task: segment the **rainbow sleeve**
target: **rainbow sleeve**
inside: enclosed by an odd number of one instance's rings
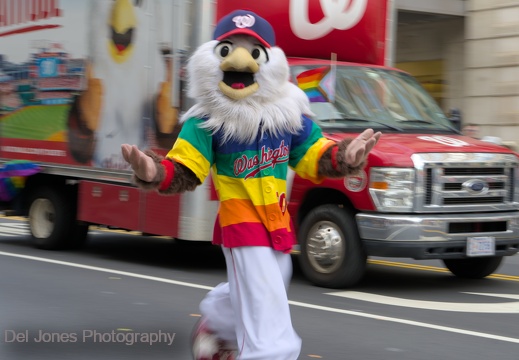
[[[290,154],[289,164],[295,171],[298,175],[315,183],[323,182],[324,178],[318,175],[318,162],[322,155],[329,147],[335,145],[334,141],[328,139],[323,136],[321,130],[312,120],[305,116],[303,116],[303,132],[293,137],[292,148]]]
[[[214,152],[212,148],[212,137],[209,131],[202,129],[199,125],[205,120],[196,118],[189,118],[184,124],[178,138],[173,147],[166,156],[182,164],[190,169],[202,183],[207,177],[214,162]]]

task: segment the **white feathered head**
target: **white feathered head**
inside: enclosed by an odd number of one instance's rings
[[[249,143],[256,139],[258,131],[267,132],[274,136],[284,132],[297,133],[302,127],[301,114],[311,114],[308,98],[303,91],[289,81],[289,67],[285,54],[280,48],[275,46],[275,37],[271,24],[251,11],[238,10],[224,17],[216,26],[213,40],[201,45],[194,53],[188,62],[189,96],[196,99],[196,104],[183,116],[183,120],[192,117],[209,117],[203,126],[214,132],[222,130],[223,140],[234,140]]]

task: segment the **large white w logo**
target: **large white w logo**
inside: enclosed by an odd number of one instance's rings
[[[345,30],[353,27],[361,20],[366,10],[368,0],[320,0],[320,4],[324,15],[323,19],[316,23],[312,24],[309,20],[308,0],[290,0],[290,6],[289,15],[291,28],[294,34],[298,37],[305,40],[312,40],[320,38],[326,35],[335,29],[340,30]],[[351,2],[348,6],[346,5]]]

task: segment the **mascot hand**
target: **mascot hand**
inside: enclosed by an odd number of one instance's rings
[[[126,144],[122,144],[121,148],[124,159],[130,164],[133,170],[136,177],[143,181],[148,182],[152,182],[156,176],[157,172],[156,164],[152,158],[148,156],[143,152],[139,150],[137,146]]]
[[[80,95],[79,102],[79,108],[82,120],[88,128],[93,131],[96,131],[99,125],[102,105],[103,93],[103,84],[101,79],[94,78],[92,74],[91,65],[87,63],[86,69],[87,89]]]
[[[171,98],[171,82],[167,81],[161,83],[156,105],[157,119],[156,118],[158,131],[162,133],[168,134],[172,133],[175,126],[177,122],[177,109],[171,106],[170,100]]]
[[[381,132],[374,133],[373,129],[367,129],[357,137],[347,146],[346,151],[345,158],[348,165],[352,167],[355,167],[361,164],[378,141],[381,135]]]

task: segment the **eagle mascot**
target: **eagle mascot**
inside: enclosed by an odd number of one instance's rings
[[[287,171],[289,166],[300,176],[318,183],[326,177],[338,178],[357,173],[363,168],[368,153],[381,136],[369,128],[357,137],[336,143],[324,137],[320,129],[307,115],[311,113],[308,99],[303,91],[289,81],[289,66],[284,52],[276,46],[273,28],[265,19],[250,11],[238,10],[222,18],[215,28],[213,40],[201,45],[190,58],[187,66],[189,94],[197,102],[181,119],[183,125],[177,140],[165,158],[131,144],[122,144],[122,153],[133,169],[135,182],[144,189],[154,189],[163,194],[174,194],[195,189],[211,173],[219,198],[220,206],[215,225],[213,243],[221,246],[226,260],[228,282],[220,284],[208,293],[199,305],[202,315],[193,332],[192,343],[193,356],[197,360],[234,359],[275,360],[296,360],[300,352],[301,340],[292,326],[287,294],[292,268],[290,251],[295,241],[294,229],[284,203]]]
[[[168,67],[160,41],[160,9],[157,0],[96,0],[91,3],[89,42],[89,59],[86,66],[85,77],[85,89],[75,100],[69,113],[68,122],[69,150],[74,159],[81,163],[90,163],[94,166],[113,169],[129,169],[128,163],[123,159],[120,149],[122,143],[135,144],[142,148],[155,147],[172,148],[174,128],[177,122],[177,109],[171,106],[170,101],[171,94],[172,68]]]

